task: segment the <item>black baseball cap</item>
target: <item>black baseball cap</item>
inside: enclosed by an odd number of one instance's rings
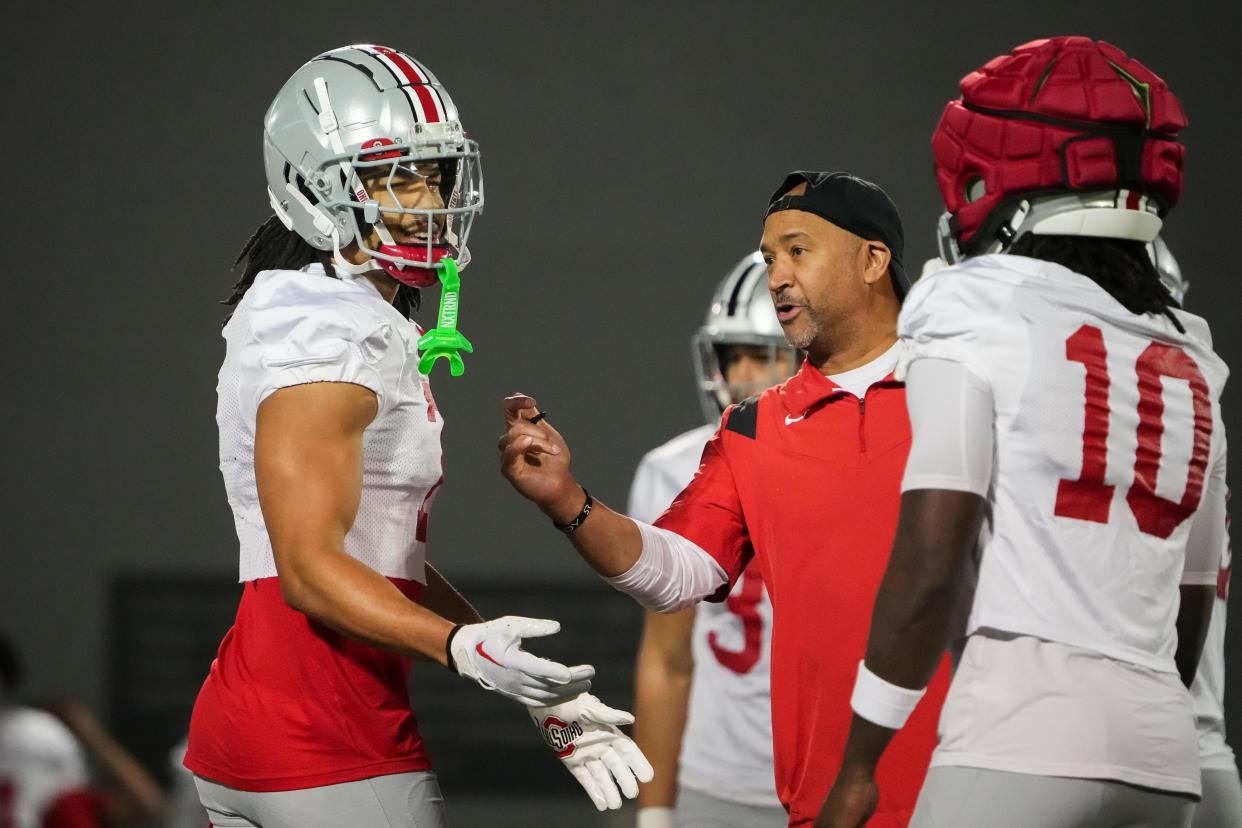
[[[794,171],[788,174],[771,197],[765,217],[781,210],[798,210],[814,214],[864,239],[883,242],[891,251],[890,271],[895,291],[899,299],[903,298],[912,285],[903,267],[904,235],[901,220],[895,204],[881,188],[873,183],[845,172]],[[786,195],[791,190],[804,181],[808,185],[804,195]]]

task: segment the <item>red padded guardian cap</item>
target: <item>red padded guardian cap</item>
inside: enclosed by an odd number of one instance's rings
[[[948,103],[932,137],[938,183],[959,244],[966,249],[996,210],[1017,195],[1126,188],[1156,199],[1163,213],[1177,202],[1181,191],[1184,148],[1176,138],[1187,122],[1179,101],[1161,78],[1111,44],[1084,37],[1058,37],[1033,41],[987,63],[960,81],[961,98]]]

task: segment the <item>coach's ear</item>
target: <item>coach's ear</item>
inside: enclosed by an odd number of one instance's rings
[[[864,282],[870,286],[880,283],[884,280],[892,281],[889,276],[889,267],[892,260],[892,253],[888,246],[880,241],[864,240],[861,246],[860,255],[863,259],[863,266],[862,270]]]

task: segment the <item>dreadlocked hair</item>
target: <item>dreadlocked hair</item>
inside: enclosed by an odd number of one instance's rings
[[[231,307],[241,300],[260,272],[274,269],[299,270],[310,264],[317,263],[323,266],[326,276],[337,279],[331,253],[314,248],[295,232],[287,228],[277,216],[273,215],[259,225],[240,251],[232,266],[233,271],[245,261],[241,276],[232,287],[230,295],[220,303]],[[408,319],[421,306],[419,289],[399,283],[393,306]]]
[[[1180,333],[1185,333],[1183,326],[1171,310],[1181,307],[1165,287],[1143,243],[1131,240],[1026,233],[1005,252],[1056,263],[1091,279],[1133,314],[1165,314]]]

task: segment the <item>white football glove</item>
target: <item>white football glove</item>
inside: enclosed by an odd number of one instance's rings
[[[632,714],[608,707],[592,695],[584,693],[575,700],[551,707],[532,707],[527,710],[540,729],[544,739],[586,791],[599,811],[618,808],[622,805],[621,793],[632,799],[638,795],[638,782],[649,782],[653,776],[653,769],[636,744],[616,726],[633,724]]]
[[[553,620],[506,616],[491,621],[459,626],[451,634],[448,644],[451,668],[464,677],[474,680],[481,686],[528,706],[534,707],[559,703],[576,697],[590,688],[595,669],[589,665],[570,667],[534,655],[521,648],[523,638],[549,636],[559,631],[560,624]]]

